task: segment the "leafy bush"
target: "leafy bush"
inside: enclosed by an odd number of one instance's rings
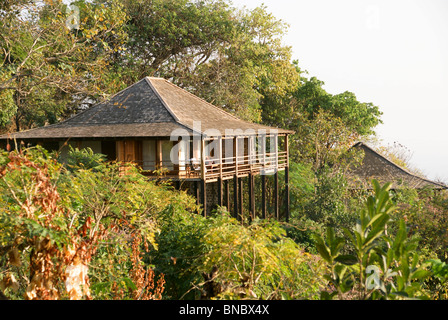
[[[214,282],[221,290],[215,290],[216,297],[228,299],[248,298],[255,299],[316,299],[320,288],[323,284],[323,275],[320,261],[306,252],[291,239],[287,237],[285,231],[278,222],[266,220],[255,220],[252,224],[245,226],[227,214],[223,214],[210,219],[210,224],[204,238],[206,252],[201,269],[205,272],[209,272],[215,269],[215,274],[208,281]],[[210,291],[205,293],[210,296]]]
[[[310,174],[306,174],[308,183],[306,189],[294,186],[296,180],[292,180],[291,195],[291,209],[292,215],[290,227],[287,234],[300,244],[305,245],[308,251],[315,252],[313,234],[317,232],[325,232],[326,228],[331,227],[334,229],[338,236],[343,236],[342,228],[352,228],[356,222],[356,216],[352,213],[360,207],[360,202],[357,198],[353,197],[352,191],[348,189],[346,178],[342,172],[338,171],[333,171],[329,168],[321,168],[310,182]]]
[[[160,250],[151,252],[150,260],[157,270],[165,275],[166,283],[166,295],[172,299],[277,299],[318,298],[319,288],[323,283],[321,261],[303,250],[291,239],[286,237],[284,228],[277,222],[256,220],[249,225],[245,225],[233,218],[221,207],[214,216],[207,218],[185,211],[175,210],[175,205],[163,212],[161,222],[161,231],[156,238]]]
[[[84,149],[73,148],[70,144],[67,158],[65,162],[67,168],[71,171],[75,171],[79,169],[87,169],[99,170],[103,169],[104,163],[105,165],[106,156],[102,154],[98,153],[94,153],[91,148],[82,148]]]
[[[129,167],[124,175],[117,164],[100,163],[94,168],[69,171],[44,149],[37,147],[18,152],[0,154],[0,223],[2,230],[0,237],[1,288],[8,297],[18,299],[91,299],[160,299],[164,288],[163,275],[157,276],[143,255],[158,248],[154,237],[158,231],[157,214],[172,203],[188,208],[192,201],[164,186],[157,186],[145,178],[133,167]]]
[[[387,299],[410,298],[428,298],[427,294],[423,288],[423,280],[430,275],[430,271],[425,269],[416,250],[418,244],[415,239],[409,239],[404,220],[399,220],[396,235],[388,235],[388,227],[394,207],[389,195],[390,183],[381,187],[378,182],[373,181],[375,194],[366,201],[364,210],[360,212],[358,221],[354,230],[344,229],[347,238],[353,254],[341,254],[341,250],[345,244],[345,239],[336,236],[332,228],[328,228],[326,239],[316,234],[316,245],[320,254],[329,265],[329,272],[326,277],[329,281],[330,289],[322,292],[322,298],[330,299],[336,296],[341,299],[350,291],[357,299]]]

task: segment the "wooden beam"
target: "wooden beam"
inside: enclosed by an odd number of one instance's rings
[[[225,181],[226,195],[226,202],[225,200],[226,206],[228,211],[230,212],[231,208],[230,207],[230,189],[229,180],[227,180]]]
[[[278,184],[278,171],[277,169],[274,175],[274,215],[277,220],[279,220],[279,193]]]
[[[255,190],[254,179],[254,175],[251,173],[248,178],[249,194],[249,207],[250,219],[253,220],[254,220],[256,215],[255,212],[255,195],[254,188]]]
[[[243,222],[244,215],[244,211],[243,202],[244,204],[243,197],[243,178],[238,178],[239,190],[238,189],[239,193],[238,197],[239,199],[239,219]]]
[[[286,222],[289,222],[290,216],[290,201],[289,182],[289,167],[288,165],[285,169],[285,218]]]
[[[218,204],[219,206],[223,206],[223,181],[221,177],[219,177],[217,182],[218,194]]]
[[[239,210],[238,201],[238,177],[235,173],[234,178],[234,191],[233,189],[234,197],[233,205],[234,217],[237,218],[238,218],[238,208]]]
[[[199,181],[195,181],[191,182],[193,185],[193,192],[196,199],[196,203],[199,207],[200,203],[200,190]]]
[[[162,144],[163,140],[158,140],[160,139],[156,140],[156,169],[161,169],[163,165],[162,158],[163,160],[162,148]]]
[[[201,182],[201,203],[203,206],[203,216],[206,217],[207,217],[207,192],[206,183],[204,179],[202,179]]]
[[[278,203],[278,170],[276,170],[274,176],[274,217],[278,220],[279,220]]]
[[[285,178],[285,216],[286,222],[289,222],[290,216],[290,201],[289,180],[289,164],[290,166],[289,159],[289,136],[286,134],[284,138],[286,155],[286,159]]]
[[[277,174],[279,166],[278,165],[278,152],[279,148],[278,141],[278,136],[276,133],[273,138],[274,138],[275,157],[275,166],[276,174]],[[271,152],[272,154],[272,151]]]
[[[263,173],[263,175],[261,175],[262,185],[262,219],[266,219],[266,210],[267,212],[266,203],[266,177]]]
[[[206,174],[205,157],[205,142],[202,138],[201,143],[200,153],[201,157],[201,178],[205,183]]]
[[[222,177],[223,173],[222,171],[223,157],[223,140],[221,135],[219,138],[218,136],[218,144],[217,148],[219,165],[219,177],[222,181]],[[221,188],[222,190],[222,187]]]
[[[235,172],[235,176],[238,177],[238,144],[238,139],[235,135],[233,142],[233,152],[234,156]]]

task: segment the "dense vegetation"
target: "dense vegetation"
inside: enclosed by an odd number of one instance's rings
[[[73,13],[60,1],[21,0],[0,2],[0,125],[3,132],[26,129],[62,120],[124,88],[145,76],[161,76],[242,118],[296,131],[290,140],[291,218],[289,223],[267,220],[257,220],[244,224],[233,219],[223,207],[208,218],[203,218],[194,200],[185,193],[174,190],[169,183],[150,182],[131,166],[125,175],[120,175],[118,164],[105,162],[103,157],[88,150],[72,150],[65,164],[59,162],[57,153],[50,153],[40,147],[1,153],[0,158],[0,298],[19,299],[211,299],[396,299],[413,298],[446,299],[448,274],[446,263],[448,201],[445,194],[429,190],[404,190],[391,192],[388,185],[381,186],[374,182],[375,193],[349,191],[345,175],[346,167],[361,156],[348,151],[354,141],[372,136],[381,116],[379,108],[371,103],[360,102],[351,91],[333,95],[326,92],[322,81],[308,75],[291,56],[291,49],[281,43],[288,26],[261,7],[251,10],[236,9],[226,0],[148,0],[75,0],[80,16],[76,28],[68,28],[67,20]]]

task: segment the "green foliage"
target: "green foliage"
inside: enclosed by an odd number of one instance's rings
[[[211,219],[208,231],[203,238],[206,249],[205,258],[201,269],[205,272],[209,272],[215,267],[217,271],[213,281],[219,283],[222,291],[218,294],[218,298],[231,299],[247,298],[252,299],[316,299],[320,288],[323,283],[321,266],[318,261],[310,255],[305,253],[295,242],[285,236],[285,231],[278,223],[271,221],[262,221],[258,220],[247,227],[227,215],[219,216]]]
[[[156,218],[171,205],[176,203],[176,210],[192,210],[196,207],[193,200],[184,194],[171,191],[167,186],[154,184],[141,175],[135,167],[129,167],[122,175],[120,165],[103,163],[96,155],[88,161],[89,152],[81,153],[84,163],[92,163],[96,161],[99,165],[89,168],[79,166],[69,171],[54,159],[54,155],[37,146],[20,152],[2,153],[0,160],[1,174],[0,224],[2,228],[0,239],[1,285],[3,290],[14,298],[41,299],[89,298],[114,299],[160,298],[164,281],[162,275],[155,276],[151,267],[142,256],[159,248],[155,238],[160,229]],[[70,269],[82,265],[88,266],[89,283],[83,285],[87,290],[91,285],[91,291],[66,291],[63,281]],[[21,279],[19,283],[10,281],[14,279]]]
[[[289,129],[295,132],[290,139],[291,160],[299,162],[312,164],[315,171],[326,166],[338,165],[347,155],[350,148],[360,137],[374,134],[374,129],[380,122],[381,113],[378,108],[371,103],[361,103],[352,92],[346,92],[335,95],[329,94],[323,87],[324,83],[314,77],[308,79],[295,61],[293,62],[301,79],[294,82],[294,87],[287,90],[283,94],[265,95],[262,101],[262,121],[267,124]]]
[[[163,272],[166,280],[166,297],[173,299],[195,299],[201,297],[207,299],[294,299],[301,298],[316,299],[322,282],[322,267],[317,259],[304,251],[294,242],[285,236],[285,231],[278,223],[271,221],[257,221],[247,226],[243,225],[222,209],[213,216],[206,219],[201,216],[172,208],[161,214],[161,229],[156,239],[160,250],[151,253],[150,260],[158,272]]]
[[[170,79],[176,84],[188,90],[206,100],[246,120],[260,121],[260,100],[264,94],[283,94],[288,87],[292,87],[298,79],[298,74],[290,62],[291,49],[281,44],[281,39],[286,30],[286,24],[277,19],[262,6],[251,10],[240,10],[231,6],[231,1],[225,0],[188,1],[126,1],[124,5],[128,16],[127,27],[129,38],[124,55],[116,60],[116,65],[123,70],[133,69],[126,81],[128,85],[144,76],[155,75]]]
[[[432,278],[428,280],[429,284],[428,286],[433,294],[434,299],[444,300],[448,299],[448,265],[444,262],[439,259],[429,259],[427,262],[429,263],[431,268],[432,274]]]
[[[302,77],[302,82],[294,94],[296,98],[300,103],[304,111],[311,119],[321,112],[325,111],[342,120],[344,124],[347,128],[360,135],[368,135],[374,133],[372,129],[376,127],[381,122],[379,118],[382,114],[377,107],[370,103],[362,103],[357,100],[355,94],[350,92],[346,92],[334,95],[327,93],[323,88],[324,82],[312,77],[309,79]]]
[[[353,199],[353,195],[347,184],[346,178],[341,171],[328,168],[323,168],[316,174],[310,169],[302,171],[303,177],[307,179],[306,183],[302,183],[302,187],[295,186],[296,178],[291,179],[290,183],[291,187],[291,215],[290,228],[288,228],[288,234],[298,242],[306,246],[307,250],[314,251],[314,245],[313,234],[317,232],[325,232],[325,228],[332,227],[339,237],[343,235],[343,228],[352,228],[356,222],[356,216],[352,212],[361,206],[359,199]],[[290,176],[294,177],[297,173],[293,172]],[[292,167],[296,166],[292,161]]]
[[[158,219],[160,226],[160,232],[156,235],[156,239],[159,249],[151,254],[148,259],[155,267],[156,271],[165,275],[166,285],[165,297],[168,299],[195,299],[195,292],[189,292],[193,284],[201,282],[201,276],[197,266],[197,260],[201,259],[204,252],[204,248],[202,240],[206,230],[207,222],[204,217],[195,213],[191,213],[185,210],[183,204],[179,202],[174,202],[159,213]]]
[[[69,145],[69,149],[67,159],[64,161],[68,169],[73,172],[80,169],[85,169],[100,170],[104,169],[106,157],[105,155],[93,152],[92,148],[85,148],[80,150]]]
[[[405,220],[409,228],[410,233],[419,238],[421,246],[426,248],[437,255],[441,259],[445,261],[446,257],[446,249],[448,245],[448,222],[447,215],[448,209],[445,192],[438,192],[430,189],[426,190],[425,189],[417,191],[412,189],[403,188],[394,193],[393,199],[399,209],[396,215]]]
[[[416,251],[417,243],[416,239],[409,239],[404,221],[398,221],[398,229],[395,235],[389,235],[387,226],[391,221],[391,215],[394,209],[389,193],[390,183],[381,187],[374,179],[373,183],[375,194],[366,200],[365,209],[361,211],[356,226],[352,231],[345,229],[344,230],[353,254],[341,254],[341,250],[345,244],[345,240],[340,237],[336,237],[332,229],[328,229],[326,240],[316,234],[316,246],[322,258],[328,263],[330,272],[327,276],[330,284],[336,289],[332,292],[322,291],[322,298],[330,299],[337,295],[340,299],[351,290],[360,299],[388,299],[411,298],[426,298],[427,296],[423,289],[423,280],[431,274],[422,266],[419,255]]]
[[[105,6],[95,1],[75,1],[80,10],[80,25],[78,29],[69,30],[66,25],[67,16],[66,5],[59,1],[47,1],[41,4],[34,1],[23,1],[15,6],[9,6],[0,22],[0,44],[3,49],[0,53],[0,100],[2,104],[1,125],[3,126],[13,122],[15,130],[27,129],[34,126],[54,123],[76,111],[80,102],[98,98],[106,89],[103,82],[110,56],[123,40],[124,35],[120,28],[124,20],[120,2],[112,0]]]

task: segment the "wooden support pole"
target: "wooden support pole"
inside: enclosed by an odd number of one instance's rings
[[[239,188],[239,196],[238,194],[239,202],[239,218],[242,222],[244,219],[244,211],[243,202],[244,204],[243,197],[243,178],[239,178],[238,180]]]
[[[250,221],[252,221],[253,215],[252,201],[253,197],[252,190],[253,190],[253,186],[251,182],[252,182],[252,175],[253,174],[249,173],[248,180],[248,189],[249,207],[249,217]]]
[[[203,206],[203,216],[206,217],[207,217],[207,194],[206,181],[203,179],[201,179],[201,203]]]
[[[201,159],[201,178],[205,183],[206,174],[205,157],[205,142],[202,138],[201,143],[201,147],[200,151]]]
[[[287,134],[285,137],[285,144],[286,158],[285,179],[285,216],[286,222],[289,222],[290,216],[290,202],[289,181],[289,137]]]
[[[225,200],[226,206],[228,211],[230,212],[231,208],[230,210],[230,189],[229,180],[225,180],[226,197],[226,202]]]
[[[234,187],[233,194],[234,198],[233,205],[234,217],[237,218],[238,218],[238,208],[239,210],[238,201],[238,176],[236,175],[234,175]]]
[[[199,185],[199,181],[195,181],[191,183],[193,183],[193,189],[194,195],[196,199],[196,204],[199,205],[200,205],[200,198]]]
[[[233,150],[234,158],[235,172],[235,176],[238,176],[238,162],[239,164],[238,157],[238,139],[235,135],[233,142]]]
[[[263,173],[263,175],[261,175],[262,185],[262,219],[266,219],[266,210],[267,212],[266,203],[266,195],[267,197],[266,190],[266,177]]]
[[[239,188],[238,177],[238,138],[235,136],[233,140],[233,147],[234,163],[235,167],[234,182],[234,204],[233,202],[234,210],[234,217],[238,219],[239,204],[239,200],[238,202],[239,196],[239,191],[238,193]]]
[[[254,180],[254,176],[253,174],[249,174],[248,182],[249,190],[249,208],[250,218],[252,222],[255,218],[255,195],[254,188],[255,190]]]
[[[219,137],[218,140],[218,144],[217,148],[218,158],[219,164],[218,162],[219,168],[218,166],[219,172],[219,177],[222,181],[223,174],[222,170],[223,162],[223,141],[222,137]]]
[[[223,181],[221,177],[219,177],[217,182],[218,192],[218,204],[219,206],[223,206]]]
[[[155,166],[158,170],[162,168],[163,164],[162,143],[164,141],[160,140],[156,140],[156,166]]]
[[[278,184],[278,171],[277,169],[274,175],[274,215],[277,220],[279,220],[279,193]]]
[[[285,218],[286,222],[289,222],[290,214],[290,202],[289,183],[289,168],[288,165],[285,169]]]
[[[223,160],[223,141],[222,136],[218,137],[218,145],[217,147],[219,171],[218,184],[218,204],[219,206],[223,206],[223,178],[222,168]]]

